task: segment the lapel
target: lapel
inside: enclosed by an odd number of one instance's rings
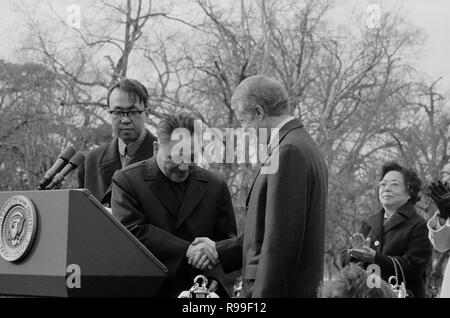
[[[261,166],[260,164],[257,172],[253,179],[247,196],[246,201],[246,210],[248,210],[248,206],[252,190],[256,180],[259,175],[261,168],[262,164]]]
[[[295,118],[287,123],[280,129],[279,134],[279,140],[277,148],[280,146],[282,141],[289,132],[295,129],[303,127],[303,125],[299,119]],[[246,200],[246,207],[248,210],[248,205],[251,193],[256,180],[260,173],[261,169],[262,166],[269,160],[271,155],[274,149],[270,149],[268,154],[268,158],[260,165],[258,170],[251,184]]]
[[[117,138],[115,138],[108,146],[105,150],[100,161],[100,174],[102,178],[105,185],[109,185],[103,196],[100,201],[102,204],[106,204],[110,202],[112,191],[112,182],[111,182],[114,172],[122,168],[118,147],[118,142]],[[145,138],[136,152],[129,162],[128,165],[150,158],[153,154],[153,143],[156,139],[147,129]],[[152,145],[149,147],[148,145]]]
[[[121,169],[121,163],[119,155],[118,146],[118,140],[116,136],[105,149],[100,159],[99,168],[99,172],[104,184],[110,187],[111,183],[112,177],[115,171]]]
[[[409,218],[415,214],[415,210],[414,205],[409,202],[407,202],[402,206],[388,219],[384,225],[384,233],[386,233],[404,222]]]
[[[145,170],[144,180],[149,181],[149,188],[160,201],[169,211],[175,219],[178,217],[179,205],[176,197],[169,183],[167,178],[160,170],[157,164],[155,156],[150,159],[146,161]]]
[[[147,129],[146,134],[146,135],[140,146],[136,152],[130,160],[128,164],[129,165],[133,163],[148,159],[149,158],[153,156],[153,141],[156,141],[156,139]]]
[[[208,183],[208,179],[201,169],[194,165],[192,173],[190,173],[184,198],[180,211],[177,222],[176,227],[177,228],[186,220],[203,197],[206,192]]]
[[[381,243],[383,236],[383,231],[384,213],[384,209],[382,209],[376,214],[371,216],[366,219],[366,222],[371,229],[378,241]],[[372,246],[375,242],[371,242]],[[380,247],[382,246],[377,246]]]

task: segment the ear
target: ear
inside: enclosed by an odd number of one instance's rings
[[[256,115],[259,120],[262,120],[264,118],[265,114],[264,110],[261,105],[256,105],[255,108]]]
[[[408,185],[406,183],[405,186],[405,190],[409,201],[411,198],[411,196]]]
[[[153,144],[153,153],[155,156],[158,152],[159,148],[159,143],[156,141],[154,141]]]

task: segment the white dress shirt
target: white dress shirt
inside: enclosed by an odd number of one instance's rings
[[[292,116],[289,116],[275,127],[275,128],[272,129],[271,134],[269,145],[270,149],[273,149],[278,146],[279,140],[275,143],[275,138],[279,138],[279,131],[289,122],[294,119],[296,118]]]

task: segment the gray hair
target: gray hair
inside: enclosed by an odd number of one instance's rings
[[[252,110],[256,105],[260,105],[269,116],[277,116],[285,114],[289,114],[290,110],[289,99],[288,93],[281,83],[274,79],[261,75],[255,75],[247,78],[238,85],[233,94],[232,99],[232,105],[239,101],[243,102],[244,109],[248,111]]]

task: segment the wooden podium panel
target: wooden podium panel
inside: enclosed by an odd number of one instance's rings
[[[75,296],[88,297],[125,297],[130,296],[151,297],[163,283],[167,273],[165,266],[160,262],[105,209],[98,202],[87,190],[54,190],[50,191],[24,191],[0,193],[0,210],[8,199],[17,195],[25,196],[33,202],[36,210],[37,224],[35,237],[28,252],[19,261],[11,262],[0,257],[0,295],[46,296],[67,297]],[[79,273],[79,280],[75,277]]]

